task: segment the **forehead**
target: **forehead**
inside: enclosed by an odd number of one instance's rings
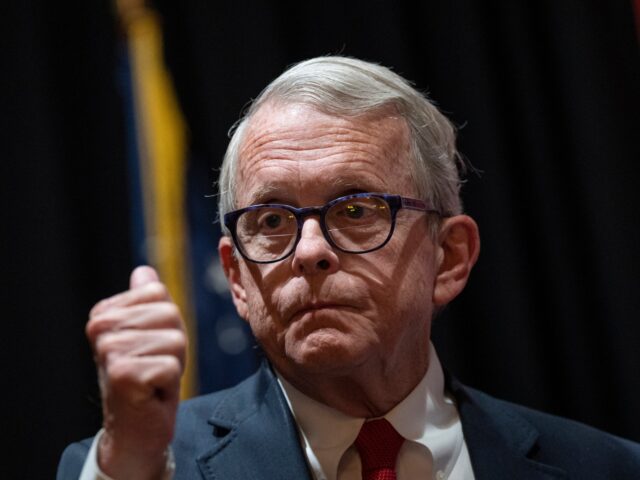
[[[310,197],[326,200],[350,191],[376,191],[409,195],[415,191],[411,178],[409,138],[406,122],[391,109],[355,117],[340,117],[324,113],[307,105],[296,104],[274,105],[267,104],[259,109],[251,119],[240,147],[236,184],[236,199],[238,206],[267,201],[303,202]]]

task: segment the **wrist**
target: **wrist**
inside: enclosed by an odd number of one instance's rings
[[[143,448],[127,447],[117,443],[109,433],[103,430],[98,438],[97,453],[97,464],[100,471],[114,480],[133,478],[143,480],[172,480],[175,469],[175,463],[173,453],[170,446],[151,450]]]

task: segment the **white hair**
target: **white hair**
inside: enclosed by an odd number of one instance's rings
[[[459,214],[463,210],[460,195],[460,172],[464,170],[464,164],[455,146],[456,133],[453,125],[433,104],[425,95],[418,91],[406,80],[386,67],[352,58],[337,56],[327,56],[306,60],[291,67],[269,84],[253,102],[242,117],[230,131],[231,138],[222,165],[218,184],[219,192],[219,217],[235,209],[235,195],[239,150],[249,123],[254,114],[266,103],[302,104],[310,106],[323,113],[340,117],[355,117],[393,107],[396,115],[406,121],[409,131],[412,166],[410,172],[419,197],[445,216]],[[221,221],[224,234],[228,233]]]

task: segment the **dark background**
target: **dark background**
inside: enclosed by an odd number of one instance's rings
[[[498,396],[582,421],[640,442],[640,313],[637,194],[639,163],[640,62],[631,1],[476,2],[469,0],[433,1],[219,2],[186,0],[157,3],[164,19],[167,59],[190,130],[193,187],[212,194],[215,171],[226,146],[226,132],[245,104],[289,64],[315,55],[339,53],[382,63],[415,82],[460,126],[460,149],[482,174],[470,174],[464,189],[465,209],[479,222],[483,242],[481,257],[464,294],[436,321],[436,344],[446,366],[466,383]],[[30,2],[4,2],[0,9],[2,44],[0,115],[2,138],[2,254],[4,405],[2,435],[11,445],[3,448],[2,478],[51,478],[64,444],[96,432],[101,418],[93,364],[82,330],[92,303],[125,287],[132,264],[124,110],[117,69],[122,41],[110,1]],[[205,221],[200,227],[215,241],[216,227]]]

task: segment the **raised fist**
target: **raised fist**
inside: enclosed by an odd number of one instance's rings
[[[144,266],[135,269],[131,275],[129,290],[101,301],[91,311],[86,333],[95,353],[102,395],[104,431],[98,447],[98,463],[103,472],[115,478],[161,478],[166,462],[165,453],[173,435],[176,411],[179,401],[180,378],[184,368],[187,339],[179,309],[171,300],[166,288],[160,281],[154,269]]]

